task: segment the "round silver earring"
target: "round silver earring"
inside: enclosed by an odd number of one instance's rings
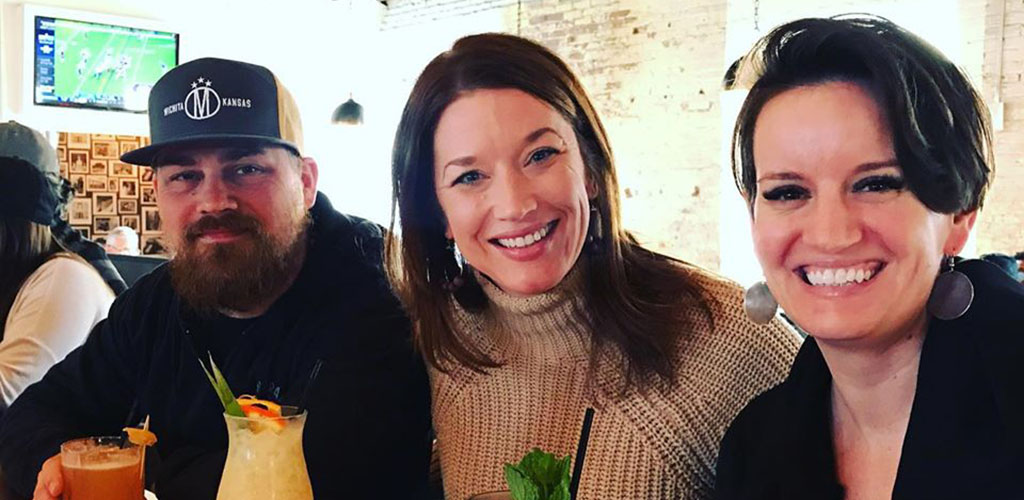
[[[746,290],[744,297],[744,309],[748,317],[754,322],[758,324],[768,324],[775,316],[778,308],[778,304],[771,292],[766,283],[762,281],[755,284]]]
[[[953,256],[944,256],[944,270],[937,276],[927,303],[927,309],[930,314],[941,320],[952,320],[960,317],[967,312],[973,302],[974,294],[974,288],[972,283],[966,275],[954,269],[955,263]]]

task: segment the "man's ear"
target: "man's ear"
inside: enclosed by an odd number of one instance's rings
[[[305,205],[307,209],[311,208],[315,202],[317,190],[318,174],[318,165],[314,159],[310,157],[301,157],[300,175]]]

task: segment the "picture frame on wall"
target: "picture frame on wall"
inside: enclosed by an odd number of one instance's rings
[[[133,198],[137,199],[139,196],[139,190],[138,179],[130,178],[119,178],[119,196],[122,198]]]
[[[117,195],[113,193],[93,193],[93,209],[94,221],[96,216],[103,215],[117,215]]]
[[[111,141],[115,140],[115,135],[111,134],[92,134],[93,141],[94,140],[107,140]]]
[[[119,178],[113,177],[107,178],[108,184],[106,191],[112,193],[117,193],[119,189],[119,183],[118,185]]]
[[[155,186],[146,186],[144,185],[140,187],[141,205],[146,206],[154,206],[157,204],[155,194]]]
[[[115,138],[119,141],[137,141],[139,137],[132,135],[116,135]]]
[[[58,145],[62,145],[66,146],[67,142],[67,133],[65,132],[59,132],[58,135]]]
[[[75,197],[80,197],[85,196],[86,192],[85,185],[85,175],[70,175],[69,178]]]
[[[72,173],[88,174],[90,170],[89,161],[89,155],[88,151],[72,150],[74,151],[69,151],[69,171]]]
[[[93,139],[91,147],[91,151],[93,159],[102,159],[115,160],[119,158],[119,154],[118,143],[113,140],[99,140]]]
[[[138,233],[141,227],[140,224],[140,216],[136,214],[137,215],[121,215],[121,225],[126,226],[131,228]]]
[[[88,150],[90,147],[90,138],[89,134],[83,133],[67,133],[67,147],[70,149],[84,149]]]
[[[93,234],[105,234],[114,228],[120,225],[120,221],[119,217],[115,215],[116,216],[95,216],[93,219]]]
[[[129,152],[139,148],[138,141],[119,141],[119,152],[121,156]]]
[[[56,149],[57,158],[59,162],[67,163],[68,159],[68,151],[66,146],[58,146]]]
[[[145,147],[151,145],[151,140],[149,136],[140,136],[138,137],[139,143],[139,147]]]
[[[89,175],[85,177],[85,189],[89,192],[104,192],[108,191],[107,177],[100,175]]]
[[[152,184],[154,180],[155,172],[151,167],[147,166],[139,166],[139,176],[141,183],[146,184]]]
[[[87,239],[91,239],[91,227],[87,226],[88,227],[72,226],[73,229],[77,231],[81,234],[83,238]]]
[[[108,161],[106,160],[93,159],[90,163],[89,172],[92,175],[101,175],[106,176],[108,172]]]
[[[140,242],[142,249],[142,254],[147,255],[166,255],[168,252],[166,246],[163,241],[163,237],[158,235],[142,235],[140,238]]]
[[[137,177],[138,175],[136,165],[126,163],[119,161],[111,161],[111,175],[118,177]]]
[[[141,211],[142,215],[142,234],[162,234],[160,217],[157,207],[142,207]]]
[[[92,200],[88,198],[75,198],[70,200],[68,208],[68,223],[72,225],[81,224],[91,224],[92,220]]]
[[[124,198],[118,200],[118,214],[138,215],[139,211],[138,199],[122,199]]]

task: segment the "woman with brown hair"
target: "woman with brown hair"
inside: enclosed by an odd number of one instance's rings
[[[394,221],[388,251],[394,285],[416,325],[416,342],[429,363],[433,390],[433,413],[446,496],[460,500],[482,492],[504,489],[502,464],[516,461],[535,446],[563,457],[574,452],[586,407],[596,408],[578,499],[706,498],[712,490],[718,441],[728,422],[751,397],[781,380],[798,346],[797,336],[776,320],[758,328],[743,317],[742,291],[734,284],[698,268],[642,248],[621,226],[616,173],[604,128],[578,80],[557,56],[534,42],[510,35],[487,34],[465,37],[426,66],[409,97],[396,136],[393,160]]]
[[[46,371],[84,341],[93,326],[105,317],[115,294],[98,271],[77,254],[66,250],[57,235],[67,233],[69,228],[59,217],[71,193],[70,185],[60,179],[54,150],[38,132],[14,122],[0,124],[0,414],[4,411],[25,388],[42,378]],[[82,248],[80,239],[74,244]]]

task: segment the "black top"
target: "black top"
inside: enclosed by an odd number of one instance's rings
[[[60,443],[74,437],[117,434],[128,419],[135,423],[148,414],[157,439],[158,465],[149,475],[161,500],[213,500],[225,459],[227,436],[222,407],[198,362],[192,339],[216,352],[218,364],[236,394],[278,394],[280,403],[298,404],[316,360],[325,361],[309,398],[303,448],[316,498],[406,498],[425,486],[429,454],[429,387],[424,366],[410,345],[410,326],[388,286],[380,265],[382,234],[377,225],[336,212],[321,193],[311,211],[313,221],[307,258],[293,286],[254,322],[232,326],[234,340],[220,342],[215,320],[198,321],[172,289],[166,266],[153,271],[115,301],[106,320],[97,325],[84,345],[59,363],[15,401],[0,423],[0,462],[9,482],[19,493],[30,495],[42,461],[58,452]]]
[[[916,391],[893,491],[892,499],[1022,499],[1024,492],[1018,476],[1024,471],[1024,288],[993,265],[978,260],[959,263],[956,269],[968,275],[975,287],[975,298],[967,314],[953,321],[931,320],[922,349]],[[785,382],[754,399],[736,418],[722,441],[717,471],[717,499],[789,499],[842,500],[845,491],[837,479],[831,428],[830,394],[831,376],[815,339],[806,339]]]

